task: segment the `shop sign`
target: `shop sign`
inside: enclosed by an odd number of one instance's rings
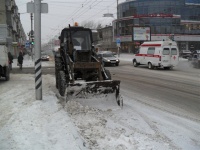
[[[173,14],[165,14],[162,13],[158,14],[137,14],[132,16],[135,18],[140,18],[153,17],[163,17],[161,18],[168,17],[173,17]]]
[[[185,4],[188,5],[200,5],[200,1],[198,0],[185,0]]]
[[[151,36],[150,27],[133,27],[133,41],[150,41],[151,40]]]

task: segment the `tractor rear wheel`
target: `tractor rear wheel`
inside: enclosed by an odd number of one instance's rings
[[[61,59],[60,57],[55,57],[55,70],[56,84],[56,88],[58,88],[58,79],[59,81],[58,76],[60,75],[58,75],[60,70],[62,70],[62,66]]]
[[[66,85],[66,77],[64,71],[59,71],[58,77],[59,77],[58,87],[60,95],[63,96],[65,95]]]

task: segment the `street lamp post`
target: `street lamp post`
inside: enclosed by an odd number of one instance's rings
[[[118,18],[118,0],[117,1],[117,20]]]
[[[35,29],[34,34],[34,38],[35,60],[35,80],[36,100],[42,100],[42,82],[41,59],[41,13],[48,13],[48,5],[44,3],[41,3],[41,0],[34,0],[34,3],[32,2],[27,3],[27,12],[30,13],[34,13],[34,29]]]
[[[33,36],[33,13],[30,13],[31,23],[31,29],[30,38],[31,36],[30,41],[32,42],[34,34]],[[32,62],[33,60],[33,45],[31,43],[31,50]]]

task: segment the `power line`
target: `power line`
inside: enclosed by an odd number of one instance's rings
[[[88,18],[91,18],[102,12],[102,10],[100,11],[93,15]],[[115,2],[110,5],[110,6],[114,4]],[[103,10],[104,10],[108,9],[106,8],[104,9]],[[82,20],[85,21],[87,20]]]
[[[78,6],[80,7],[75,7],[79,9],[74,10],[69,16],[71,17],[66,17],[69,19],[65,19],[59,23],[59,24],[58,28],[62,26],[60,25],[64,25],[62,24],[67,21],[71,21],[73,19],[77,19],[81,17],[90,10],[96,8],[94,9],[99,10],[98,12],[91,16],[87,16],[87,19],[90,18],[92,18],[103,12],[105,10],[109,8],[107,7],[113,6],[113,4],[117,3],[115,2],[113,3],[104,7],[105,6],[101,5],[101,6],[97,4],[99,4],[105,2],[109,2],[104,0],[98,1],[100,0],[93,1],[91,0],[87,1],[89,0],[85,0],[85,1],[81,3],[82,4]],[[49,1],[52,2],[61,3],[65,4],[66,3],[67,5],[67,2],[61,2],[53,1]],[[101,7],[99,8],[105,7],[103,8],[105,9],[99,9],[95,7],[97,5]],[[51,35],[56,32],[55,31],[55,29],[52,33],[51,31]],[[84,20],[82,21],[86,21],[86,19]],[[115,8],[113,8],[113,9],[117,9]],[[112,11],[112,7],[111,9]]]

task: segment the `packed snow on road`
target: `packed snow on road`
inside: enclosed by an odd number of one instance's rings
[[[11,78],[9,82],[0,81],[0,131],[0,149],[5,150],[11,149],[18,150],[57,150],[76,149],[113,150],[131,150],[135,149],[140,150],[161,150],[167,150],[171,149],[176,150],[180,149],[187,150],[200,150],[200,124],[198,120],[194,120],[188,119],[182,116],[178,116],[165,110],[142,103],[138,99],[144,99],[148,100],[148,97],[144,97],[133,92],[129,92],[121,90],[122,96],[124,100],[124,107],[120,108],[116,103],[114,95],[110,94],[106,95],[101,94],[97,95],[82,94],[75,97],[69,97],[68,102],[58,99],[58,92],[55,86],[55,76],[51,75],[43,75],[43,100],[35,100],[35,80],[34,75],[28,74],[11,74]]]

